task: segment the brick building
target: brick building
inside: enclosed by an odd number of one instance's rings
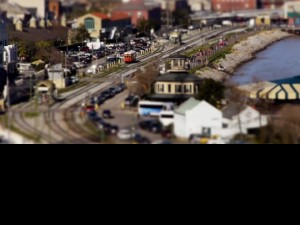
[[[124,13],[131,17],[131,21],[132,25],[137,25],[139,20],[143,19],[148,20],[154,22],[158,24],[161,24],[161,7],[158,5],[145,5],[145,3],[141,0],[131,0],[130,2],[126,3],[123,4],[115,9],[115,12],[120,13]]]
[[[255,10],[257,7],[257,0],[212,0],[212,8],[214,12],[231,12],[245,10]]]

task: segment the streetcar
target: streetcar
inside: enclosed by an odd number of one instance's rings
[[[125,52],[124,55],[124,62],[127,63],[133,63],[137,61],[137,52],[135,51],[127,51],[129,52]]]

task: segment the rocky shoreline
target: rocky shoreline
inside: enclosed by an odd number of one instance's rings
[[[224,81],[228,80],[233,73],[243,64],[248,62],[254,59],[256,54],[261,51],[265,49],[274,43],[284,39],[292,36],[293,35],[279,30],[273,30],[271,31],[265,31],[258,34],[250,37],[243,41],[233,46],[232,53],[228,54],[225,59],[220,59],[220,61],[214,66],[215,68],[210,67],[206,67],[196,72],[199,75],[204,78],[210,78],[219,81]],[[220,66],[225,70],[221,71],[218,69]]]

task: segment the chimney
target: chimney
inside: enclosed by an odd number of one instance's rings
[[[16,30],[19,31],[23,31],[23,22],[21,20],[17,20],[15,26]]]
[[[61,26],[63,27],[67,27],[67,20],[65,14],[61,17]]]
[[[36,29],[37,27],[37,21],[33,16],[30,20],[30,28],[32,28]]]
[[[44,29],[46,26],[45,20],[43,19],[41,19],[39,23],[40,28]]]

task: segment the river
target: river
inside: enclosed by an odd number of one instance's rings
[[[250,62],[245,64],[239,68],[231,79],[231,82],[238,84],[244,84],[262,81],[268,81],[280,79],[287,78],[300,75],[300,36],[295,36],[281,41],[274,44],[265,50],[257,54],[255,59]]]

